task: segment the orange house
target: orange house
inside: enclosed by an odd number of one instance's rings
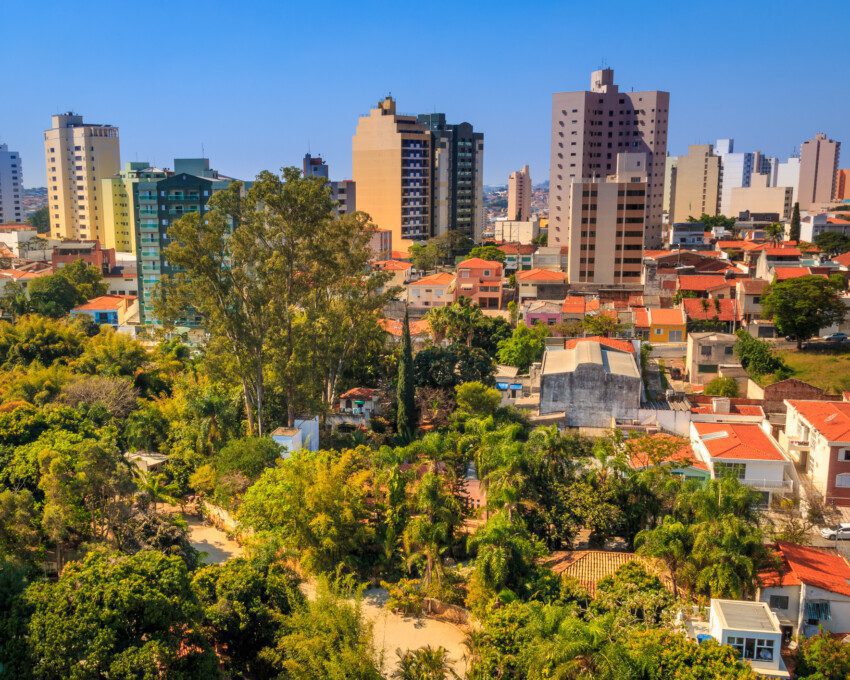
[[[483,309],[500,309],[502,298],[502,289],[503,267],[500,262],[484,260],[480,258],[471,258],[458,264],[455,294],[456,299],[466,297]]]

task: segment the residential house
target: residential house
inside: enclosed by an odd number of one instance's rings
[[[774,246],[764,246],[760,251],[756,265],[755,277],[770,281],[773,277],[772,272],[776,267],[791,266],[799,265],[800,260],[802,253],[798,247],[784,244]]]
[[[850,237],[850,220],[845,219],[836,215],[831,215],[827,213],[811,215],[806,216],[801,219],[800,230],[800,240],[811,243],[822,233],[836,233]]]
[[[700,298],[724,299],[728,299],[734,296],[736,284],[735,280],[726,278],[724,275],[697,275],[683,274],[678,277],[678,291],[690,294]]]
[[[498,249],[505,254],[504,270],[507,274],[532,269],[533,265],[533,260],[536,246],[528,244],[510,243],[499,244]]]
[[[95,323],[103,325],[110,325],[116,328],[138,322],[138,297],[128,295],[105,295],[91,299],[86,302],[71,309],[70,316],[75,317],[83,315],[89,315]]]
[[[107,295],[138,295],[138,279],[137,268],[133,266],[117,267],[108,274],[104,276],[104,281],[107,285]]]
[[[311,419],[295,419],[293,427],[279,427],[272,431],[270,436],[281,448],[281,458],[287,458],[293,453],[299,450],[317,451],[320,447],[319,436],[319,427],[318,416]]]
[[[531,267],[548,269],[558,271],[566,272],[568,267],[568,246],[559,246],[545,247],[538,247],[531,257]]]
[[[410,283],[407,288],[407,300],[410,307],[414,310],[426,310],[437,307],[444,307],[450,305],[454,300],[454,291],[456,280],[454,273],[441,272],[423,277]]]
[[[586,589],[591,596],[595,594],[598,583],[605,578],[612,576],[625,565],[634,562],[640,565],[650,574],[657,577],[668,588],[672,587],[668,572],[658,560],[628,552],[618,552],[598,550],[577,550],[573,551],[556,551],[541,559],[541,564],[550,569],[561,578],[572,578]]]
[[[630,467],[635,470],[640,470],[661,465],[669,467],[672,474],[680,475],[686,478],[693,478],[703,480],[711,478],[707,464],[695,455],[689,441],[663,432],[650,435],[628,439],[625,443],[627,457]]]
[[[729,332],[735,330],[738,318],[737,313],[737,303],[735,299],[726,299],[684,298],[681,303],[690,328],[714,328]]]
[[[562,319],[565,321],[582,321],[587,314],[597,313],[600,309],[600,301],[598,297],[577,296],[572,295],[566,297],[562,304]]]
[[[758,400],[742,398],[716,397],[695,394],[689,395],[691,422],[719,422],[760,424],[765,418],[765,413]]]
[[[376,261],[372,263],[373,268],[380,271],[389,273],[390,277],[384,285],[385,289],[398,287],[402,288],[410,282],[414,270],[410,262],[391,259],[389,260]]]
[[[99,241],[95,240],[64,240],[52,250],[51,264],[55,268],[59,268],[78,260],[82,260],[98,269],[105,275],[116,266],[115,248],[103,249]]]
[[[759,676],[775,678],[786,678],[790,677],[781,655],[783,634],[778,618],[764,602],[718,599],[712,598],[710,602],[708,621],[691,619],[686,622],[686,630],[689,636],[699,642],[711,638],[723,645],[727,645],[735,649],[739,657],[748,663]]]
[[[636,419],[641,400],[642,388],[641,375],[636,363],[633,351],[622,351],[600,342],[584,339],[562,350],[546,350],[540,371],[540,402],[539,411],[540,415],[564,412],[564,419],[567,425],[573,427],[610,427],[619,420]]]
[[[460,263],[457,267],[457,284],[455,288],[455,299],[466,297],[483,309],[501,309],[502,291],[503,267],[500,262],[484,260],[480,258],[471,258]]]
[[[670,225],[669,234],[670,247],[674,249],[678,248],[693,249],[698,250],[702,248],[711,248],[705,242],[705,225],[700,222],[677,222]]]
[[[339,396],[336,410],[327,416],[327,421],[330,425],[338,427],[342,425],[351,427],[368,426],[373,414],[377,413],[379,409],[378,390],[361,387],[355,387],[345,392]]]
[[[418,351],[430,340],[432,335],[430,325],[427,319],[412,320],[412,318],[409,322],[409,328],[414,351]],[[389,318],[382,318],[378,320],[378,324],[395,342],[400,342],[403,334],[403,321]]]
[[[675,342],[684,342],[686,335],[686,317],[682,309],[675,308],[671,309],[637,307],[633,309],[633,326],[636,336],[646,340],[653,344]]]
[[[828,503],[850,508],[850,402],[829,401],[785,400],[787,408],[784,433],[780,435],[780,441],[789,456],[806,475],[814,487]]]
[[[544,269],[534,268],[526,271],[518,271],[515,275],[518,291],[519,305],[529,300],[564,300],[567,289],[565,273]]]
[[[779,570],[770,570],[759,574],[759,586],[756,597],[759,602],[766,604],[778,619],[785,639],[790,640],[793,635],[812,636],[821,629],[832,634],[847,634],[850,629],[850,563],[839,553],[780,541],[775,548],[780,561]]]
[[[690,422],[691,442],[695,452],[709,467],[712,478],[719,478],[727,475],[735,477],[743,484],[751,487],[761,493],[765,504],[769,504],[775,496],[791,495],[794,491],[794,482],[791,476],[790,463],[783,455],[776,441],[758,425],[753,423],[705,422]]]
[[[818,276],[823,278],[827,278],[831,268],[825,267],[816,267],[806,266],[801,263],[797,266],[787,266],[775,267],[772,271],[773,276],[772,281],[777,282],[809,276]]]
[[[736,293],[737,312],[739,319],[746,323],[763,318],[762,317],[761,299],[765,292],[769,282],[762,279],[743,279],[738,282]]]
[[[687,339],[686,360],[686,377],[692,385],[705,385],[718,375],[718,367],[722,364],[736,363],[734,348],[737,339],[735,335],[716,332],[688,333]]]
[[[553,326],[560,322],[562,318],[562,303],[559,301],[543,300],[530,300],[522,304],[521,312],[521,316],[525,323],[530,326],[536,323]]]

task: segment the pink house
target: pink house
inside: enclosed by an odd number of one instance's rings
[[[522,311],[523,317],[527,325],[531,326],[538,323],[550,326],[555,325],[561,322],[562,316],[561,310],[562,304],[560,301],[541,300],[530,300],[522,305]]]
[[[455,291],[455,298],[466,297],[483,309],[500,309],[502,298],[502,289],[503,267],[500,262],[484,260],[480,258],[471,258],[457,265],[457,283]]]

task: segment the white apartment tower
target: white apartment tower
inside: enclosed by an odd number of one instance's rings
[[[23,222],[22,198],[23,194],[22,183],[22,170],[19,152],[9,151],[7,144],[0,144],[0,224],[11,223],[19,223]]]
[[[50,235],[55,238],[78,239],[97,239],[104,243],[105,230],[102,180],[117,175],[120,169],[118,128],[110,125],[85,123],[82,116],[69,112],[52,116],[52,127],[44,132],[44,140],[48,198],[50,214]]]
[[[660,247],[662,240],[662,219],[669,105],[669,93],[662,91],[621,92],[614,82],[614,70],[605,68],[591,73],[591,89],[586,91],[554,93],[552,101],[552,118],[549,211],[549,246],[566,246],[570,239],[568,231],[571,189],[571,182],[604,177],[615,173],[618,153],[645,153],[647,158],[646,175],[646,221],[645,236],[647,247]]]

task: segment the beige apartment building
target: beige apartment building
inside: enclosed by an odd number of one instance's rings
[[[416,117],[397,114],[395,99],[386,96],[368,115],[360,117],[352,143],[352,159],[353,177],[357,192],[357,209],[368,213],[379,228],[391,230],[393,247],[405,252],[411,244],[429,238],[431,228],[431,134],[425,126],[418,123]]]
[[[617,172],[606,179],[588,178],[572,182],[567,213],[567,227],[570,238],[568,245],[568,280],[571,287],[583,285],[604,286],[640,285],[645,231],[646,202],[648,192],[646,170],[646,153],[619,153],[616,162]]]
[[[571,240],[568,231],[569,213],[573,191],[570,183],[591,178],[604,178],[616,171],[617,154],[622,153],[645,153],[647,158],[646,179],[646,244],[650,247],[660,247],[662,240],[663,191],[666,159],[669,104],[669,93],[661,91],[621,92],[615,83],[613,69],[601,69],[591,73],[591,89],[586,91],[554,93],[552,101],[552,119],[549,208],[549,246],[564,246]]]
[[[781,220],[790,220],[793,207],[793,187],[774,187],[768,186],[769,174],[752,174],[749,187],[736,187],[731,190],[731,208],[729,217],[737,218],[740,213],[747,211],[754,213],[777,213]]]
[[[110,125],[85,123],[82,116],[70,112],[52,116],[52,127],[44,132],[44,140],[48,201],[50,216],[50,235],[55,238],[80,239],[96,239],[104,243],[104,207],[101,181],[118,173],[120,168],[120,161],[118,128]]]
[[[801,210],[815,210],[831,201],[835,194],[840,148],[840,142],[829,139],[822,133],[818,133],[814,138],[806,141],[801,145],[798,196]]]
[[[718,214],[720,199],[721,158],[713,154],[713,145],[689,145],[688,155],[677,157],[675,187],[672,198],[672,210],[671,223],[687,221],[689,217],[699,218],[703,214],[714,215]]]
[[[522,169],[511,173],[508,180],[507,213],[507,219],[513,221],[522,222],[526,222],[530,220],[531,211],[532,185],[529,166],[525,165]]]

